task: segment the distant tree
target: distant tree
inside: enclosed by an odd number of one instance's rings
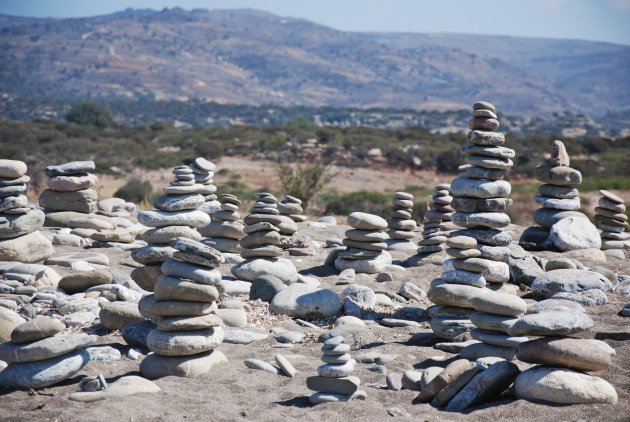
[[[66,121],[84,126],[91,126],[99,128],[104,128],[112,126],[116,123],[115,122],[109,109],[104,105],[92,102],[85,102],[74,105],[65,116]]]

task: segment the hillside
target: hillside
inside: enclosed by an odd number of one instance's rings
[[[130,9],[110,15],[75,19],[47,19],[0,16],[0,46],[4,54],[0,66],[0,92],[7,98],[136,98],[163,100],[186,100],[194,98],[222,103],[259,105],[263,104],[351,107],[375,107],[446,110],[464,108],[479,98],[490,98],[504,112],[529,115],[560,111],[583,111],[595,116],[628,108],[630,101],[629,75],[630,47],[591,42],[449,35],[369,34],[343,32],[300,19],[287,18],[253,10],[184,10],[176,8],[159,11]]]

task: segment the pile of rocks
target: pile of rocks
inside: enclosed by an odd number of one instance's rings
[[[543,207],[534,212],[533,219],[539,225],[528,228],[524,231],[519,241],[523,248],[530,250],[552,249],[557,248],[563,251],[592,248],[600,249],[601,243],[597,230],[579,210],[580,206],[579,192],[577,188],[582,181],[582,176],[580,172],[570,167],[570,159],[563,143],[556,139],[552,145],[552,150],[550,163],[542,164],[536,167],[535,174],[536,180],[545,183],[538,188],[538,195],[534,196],[535,201]]]
[[[27,167],[24,162],[12,160],[0,160],[0,261],[36,262],[50,257],[54,252],[51,242],[38,231],[44,226],[45,216],[42,211],[29,206],[26,194],[27,187],[30,177],[26,175]]]
[[[353,228],[345,232],[346,237],[342,243],[347,247],[345,251],[339,252],[334,262],[337,270],[341,272],[348,269],[352,269],[357,273],[363,273],[372,274],[382,272],[386,265],[392,264],[392,257],[386,250],[388,246],[385,241],[389,238],[385,230],[388,228],[387,221],[378,216],[361,212],[354,212],[348,215],[347,223]]]
[[[220,210],[215,212],[212,216],[212,220],[210,224],[199,229],[201,236],[206,237],[204,243],[222,252],[229,253],[239,253],[240,249],[239,242],[245,235],[243,232],[244,226],[238,212],[238,208],[242,203],[235,195],[227,194],[221,194],[218,199],[220,204]]]
[[[283,226],[286,230],[287,219],[292,225],[296,225],[294,221],[287,217],[279,215],[277,200],[271,193],[258,193],[256,200],[251,209],[251,213],[245,217],[244,222],[246,226],[243,230],[245,237],[241,238],[239,242],[241,249],[240,254],[244,261],[232,267],[232,273],[236,278],[250,282],[262,275],[274,275],[286,284],[291,284],[297,280],[297,271],[294,265],[290,260],[280,257],[283,253],[282,249],[276,245],[280,242]]]
[[[219,292],[214,285],[221,281],[221,275],[215,268],[221,264],[223,258],[220,252],[199,242],[185,238],[176,238],[169,243],[175,250],[173,257],[164,261],[161,267],[163,275],[159,279],[152,294],[143,297],[139,304],[140,312],[158,326],[147,334],[146,345],[154,353],[147,356],[140,365],[140,372],[148,378],[153,379],[171,375],[183,377],[195,377],[208,371],[217,358],[212,356],[214,349],[222,343],[224,334],[221,318],[214,314]]]
[[[302,200],[290,195],[286,195],[284,199],[278,204],[278,208],[280,215],[287,216],[296,222],[303,222],[307,220],[302,207]]]
[[[624,250],[630,249],[630,233],[624,232],[628,225],[628,218],[625,213],[626,207],[622,198],[606,190],[600,190],[601,196],[595,209],[596,214],[595,221],[597,227],[601,230],[602,248],[607,256],[613,256],[621,259],[625,258]]]
[[[153,204],[156,209],[138,212],[138,221],[142,224],[151,228],[143,233],[142,238],[149,245],[134,250],[131,255],[133,260],[145,266],[132,270],[131,277],[136,283],[145,290],[152,291],[161,274],[160,265],[167,259],[172,257],[175,251],[169,244],[171,240],[180,237],[196,240],[200,240],[202,235],[195,229],[209,225],[211,219],[208,214],[197,209],[205,203],[205,197],[197,192],[193,185],[182,185],[183,182],[194,182],[194,176],[190,167],[186,166],[178,166],[173,171],[177,179],[163,189],[164,195],[157,197]]]
[[[0,372],[0,386],[11,388],[42,388],[56,384],[72,376],[86,365],[91,358],[84,348],[96,342],[97,336],[82,333],[60,334],[65,328],[64,324],[58,320],[43,316],[38,316],[16,327],[11,334],[11,341],[0,344],[0,360],[10,364]]]
[[[390,239],[387,240],[388,250],[416,250],[415,244],[410,241],[415,237],[416,222],[412,219],[413,205],[413,195],[405,192],[395,192],[392,201],[392,209],[391,218],[387,220],[389,229],[387,233]]]
[[[511,236],[500,229],[510,225],[510,217],[504,212],[513,202],[508,197],[511,192],[511,184],[504,179],[507,171],[513,164],[511,158],[515,155],[514,150],[501,146],[505,141],[504,135],[495,131],[499,126],[494,105],[484,102],[478,102],[473,105],[473,117],[469,122],[468,145],[461,148],[466,157],[467,167],[465,177],[460,176],[451,183],[450,192],[453,197],[452,206],[455,210],[451,217],[453,223],[466,229],[453,232],[452,236],[469,236],[476,240],[478,249],[481,253],[475,260],[479,261],[478,268],[484,267],[483,276],[488,283],[505,283],[510,279],[509,266],[505,263],[511,251],[507,247],[511,242]]]
[[[40,206],[47,211],[72,211],[89,214],[96,212],[98,199],[98,193],[94,188],[96,187],[98,180],[96,176],[90,173],[95,170],[95,165],[93,161],[78,161],[56,166],[50,166],[45,168],[45,173],[49,178],[47,183],[48,188],[44,190],[40,196],[39,201]]]
[[[418,244],[421,247],[416,250],[419,255],[425,255],[444,251],[444,243],[449,234],[448,227],[444,224],[451,221],[451,216],[454,210],[451,206],[453,198],[450,194],[450,184],[446,184],[437,185],[435,194],[430,197],[428,202],[429,208],[425,214],[422,234],[423,238]]]
[[[195,187],[194,192],[203,195],[205,198],[205,202],[198,209],[210,215],[212,215],[220,209],[220,204],[215,193],[218,189],[214,184],[213,178],[216,165],[202,157],[199,157],[185,164],[192,170],[193,182],[191,186]]]
[[[360,379],[352,375],[355,369],[356,361],[350,356],[350,345],[345,343],[343,335],[337,335],[325,340],[321,350],[323,354],[321,360],[325,363],[317,368],[318,376],[307,377],[307,387],[311,390],[316,392],[309,397],[310,403],[314,405],[321,403],[347,401],[353,398],[365,398],[366,394],[358,389],[360,385]]]

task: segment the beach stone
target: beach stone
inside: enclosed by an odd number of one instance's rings
[[[474,343],[476,344],[471,344],[461,349],[459,353],[460,357],[472,360],[489,357],[495,357],[507,360],[514,360],[516,356],[516,349],[513,347],[508,347],[482,343]]]
[[[38,231],[15,238],[4,240],[0,240],[0,261],[15,261],[23,263],[31,263],[45,260],[55,253],[51,242]]]
[[[13,179],[18,178],[24,175],[27,171],[27,166],[24,162],[16,160],[0,159],[0,177]]]
[[[335,268],[340,272],[351,268],[355,273],[372,274],[376,274],[385,270],[386,266],[392,264],[392,256],[386,251],[379,252],[377,251],[366,251],[353,248],[339,253],[339,256],[334,261]],[[360,254],[364,257],[359,259],[353,251],[360,251]],[[349,253],[351,255],[351,259],[346,259]],[[375,256],[368,253],[370,252],[376,252]]]
[[[73,161],[61,165],[51,166],[46,167],[44,171],[48,177],[75,175],[83,174],[91,172],[95,170],[95,163],[92,161]]]
[[[567,166],[555,166],[547,164],[543,164],[536,167],[534,175],[536,179],[544,183],[562,186],[576,187],[582,183],[582,176],[580,172]]]
[[[472,304],[475,310],[479,312],[489,313],[497,315],[514,316],[518,316],[524,314],[527,310],[527,304],[524,300],[517,296],[505,293],[493,292],[489,292],[477,296],[472,299]]]
[[[568,369],[543,367],[535,367],[522,372],[514,381],[514,390],[517,398],[532,401],[540,401],[557,404],[584,404],[605,403],[616,404],[618,399],[615,388],[603,379]]]
[[[224,262],[224,259],[221,253],[217,250],[200,242],[183,237],[184,238],[175,238],[170,242],[170,246],[184,253],[191,255],[196,255],[204,258],[217,266]]]
[[[103,400],[110,398],[124,397],[140,393],[157,393],[162,389],[154,383],[141,377],[131,375],[122,377],[108,385],[106,389],[99,391],[85,391],[72,393],[67,399],[86,403]]]
[[[225,330],[223,343],[240,344],[249,344],[256,341],[260,341],[264,340],[269,337],[267,333],[262,333],[245,330]]]
[[[465,229],[463,230],[458,230],[451,233],[451,236],[460,236],[471,237],[481,244],[491,246],[507,246],[511,244],[512,239],[509,233],[496,229]]]
[[[0,386],[13,389],[20,388],[29,388],[38,389],[54,385],[72,376],[84,367],[90,360],[88,353],[83,350],[75,350],[75,351],[49,359],[24,363],[12,363],[0,372]]]
[[[557,248],[563,251],[594,248],[600,249],[601,245],[601,240],[598,229],[586,218],[582,218],[568,217],[557,222],[551,227],[550,234],[550,239]]]
[[[294,377],[296,375],[297,371],[295,368],[287,358],[282,355],[278,354],[277,353],[274,357],[276,364],[281,370],[284,374],[290,377]]]
[[[40,230],[44,224],[45,216],[43,212],[37,209],[32,209],[26,213],[10,215],[6,214],[0,216],[0,239],[9,239],[25,235]]]
[[[275,340],[281,343],[300,343],[306,335],[298,331],[287,331],[274,336]]]
[[[376,296],[373,290],[368,287],[355,284],[351,284],[342,291],[340,295],[341,300],[348,298],[357,304],[362,308],[367,309],[372,309],[376,304]]]
[[[561,186],[550,184],[544,184],[538,187],[538,191],[540,195],[547,197],[561,199],[572,199],[579,198],[579,193],[578,189],[568,186]]]
[[[371,214],[360,212],[354,212],[349,214],[347,218],[347,224],[357,229],[366,230],[386,230],[388,226],[386,220],[378,216]]]
[[[353,373],[355,368],[356,362],[354,359],[351,359],[346,362],[342,364],[325,364],[318,366],[317,371],[319,376],[337,378],[349,376]]]
[[[183,195],[163,195],[156,198],[153,202],[154,207],[163,211],[178,211],[195,209],[205,203],[205,196],[198,194],[185,194]]]
[[[586,219],[586,216],[580,212],[575,211],[557,210],[549,208],[540,208],[533,212],[533,216],[534,222],[541,226],[545,228],[550,228],[556,223],[564,219],[571,217],[578,218],[582,218]]]
[[[134,269],[131,273],[131,277],[133,281],[137,283],[140,288],[147,291],[152,292],[159,279],[162,274],[161,267],[160,265],[147,265]]]
[[[0,344],[0,359],[8,363],[20,363],[38,361],[48,359],[66,354],[80,348],[83,348],[96,342],[97,336],[80,333],[74,333],[65,335],[45,338],[34,342],[22,344],[16,344],[12,342],[7,342]]]
[[[467,197],[457,197],[453,199],[451,206],[460,212],[467,213],[492,212],[504,212],[513,202],[510,198],[497,198],[479,199]]]
[[[477,327],[482,330],[493,331],[504,333],[509,333],[510,328],[518,321],[518,318],[512,317],[478,312],[470,313],[470,321]]]
[[[163,274],[166,275],[177,278],[181,278],[195,281],[199,283],[212,285],[221,281],[221,273],[217,270],[192,264],[175,259],[168,259],[162,263],[161,268]]]
[[[109,266],[110,262],[108,256],[102,253],[88,252],[69,252],[67,253],[59,254],[46,260],[45,265],[56,265],[73,268],[77,263],[86,262],[89,264],[94,265]]]
[[[208,329],[217,326],[223,326],[223,321],[219,315],[211,314],[199,316],[185,316],[163,317],[158,317],[157,328],[162,331],[184,331]]]
[[[539,302],[532,303],[528,305],[528,309],[527,313],[531,314],[552,311],[575,311],[584,312],[584,309],[579,303],[571,301],[559,299],[546,299]]]
[[[156,354],[150,354],[140,363],[140,371],[143,376],[150,379],[157,379],[169,376],[185,377],[190,378],[198,377],[210,371],[216,365],[224,364],[228,361],[224,354],[217,350],[212,351],[191,356],[163,356]]]
[[[167,332],[156,329],[148,333],[147,340],[147,345],[150,350],[157,354],[164,356],[185,356],[194,355],[212,350],[221,344],[223,340],[223,328],[219,327],[215,327],[205,330],[198,330],[171,332]]]
[[[479,130],[471,130],[468,134],[468,142],[472,144],[479,145],[502,145],[505,141],[505,136],[501,133],[491,131]]]
[[[334,378],[319,376],[312,376],[307,378],[307,389],[321,393],[327,393],[348,395],[352,395],[357,391],[360,384],[360,379],[355,376],[350,376]]]
[[[554,336],[552,335],[567,336],[579,332],[587,330],[593,327],[593,322],[589,316],[582,312],[576,311],[554,311],[550,312],[544,312],[533,314],[527,314],[521,317],[509,328],[508,333],[513,336],[529,335],[534,336]]]
[[[4,212],[9,210],[23,208],[27,207],[28,203],[28,198],[24,195],[17,195],[15,196],[11,196],[0,198],[0,212]]]
[[[158,301],[168,301],[172,300],[179,301],[207,302],[210,303],[216,301],[219,296],[219,292],[213,285],[192,282],[187,279],[163,275],[159,279],[154,289],[154,298]]]
[[[458,359],[451,362],[436,376],[422,387],[421,391],[417,397],[418,400],[425,402],[429,402],[441,391],[454,381],[454,380],[471,367],[471,362],[465,359]]]
[[[531,283],[532,292],[535,296],[547,299],[552,297],[556,294],[561,292],[576,293],[593,289],[598,289],[605,292],[611,291],[614,285],[603,275],[595,272],[575,269],[558,269],[549,271],[538,277]]]
[[[130,243],[134,242],[136,238],[135,232],[122,228],[115,228],[117,229],[105,230],[101,230],[91,235],[91,239],[103,242],[109,242]]]
[[[174,212],[155,210],[149,210],[138,213],[138,221],[142,224],[146,226],[158,228],[168,226],[187,226],[193,228],[199,228],[208,225],[210,222],[210,216],[202,211],[194,210],[172,211]]]
[[[458,197],[470,197],[484,199],[488,198],[505,197],[509,196],[511,192],[511,186],[509,182],[501,180],[492,181],[481,179],[475,179],[463,177],[458,177],[451,184],[450,191],[453,196]]]
[[[109,330],[119,330],[129,324],[137,322],[143,321],[144,317],[140,313],[138,309],[138,304],[130,302],[100,302],[99,305],[101,309],[99,313],[99,317],[102,325]]]
[[[277,314],[284,314],[295,318],[310,319],[322,319],[338,314],[342,307],[341,300],[337,294],[331,290],[327,289],[318,289],[306,284],[295,283],[280,291],[272,300],[270,306],[270,311]]]
[[[570,161],[569,156],[564,145],[562,141],[554,140],[552,144],[551,153],[551,164],[554,166],[570,166]]]
[[[156,325],[149,321],[144,320],[142,321],[134,322],[123,327],[121,331],[122,336],[126,343],[133,347],[147,348],[146,339],[150,331],[156,328]]]
[[[15,327],[11,333],[10,338],[11,342],[18,344],[33,342],[54,336],[65,329],[65,324],[56,319],[40,315]]]
[[[273,258],[269,259],[261,258],[256,259],[248,259],[232,267],[231,272],[238,280],[253,281],[258,277],[262,275],[272,275],[283,281],[286,284],[291,284],[297,281],[298,274],[294,264],[290,260],[283,258]]]
[[[170,226],[151,229],[145,232],[142,236],[143,240],[150,244],[169,244],[171,240],[181,237],[196,240],[201,240],[202,238],[201,234],[193,228],[184,225],[182,226]]]
[[[599,371],[607,369],[612,363],[612,359],[615,355],[615,351],[607,344],[599,340],[591,339],[578,339],[559,337],[546,337],[521,343],[517,349],[517,355],[518,359],[524,362],[544,365],[549,366],[560,366],[581,371]]]
[[[261,275],[252,282],[249,295],[250,300],[255,300],[259,299],[265,302],[271,303],[272,298],[286,287],[280,279],[272,275]]]
[[[529,337],[515,337],[509,336],[505,334],[492,331],[487,331],[475,328],[476,329],[471,330],[471,335],[473,339],[478,340],[488,345],[500,346],[504,348],[515,348],[520,344],[529,340]]]
[[[231,327],[243,327],[247,325],[247,312],[243,310],[239,309],[216,309],[215,314],[222,319],[226,326]]]
[[[598,289],[590,289],[592,290],[587,290],[577,293],[570,293],[564,292],[555,294],[552,298],[561,299],[578,302],[582,305],[587,306],[600,306],[604,305],[608,303],[608,299],[605,293]]]
[[[49,189],[45,189],[41,194],[39,200],[39,205],[46,210],[57,211],[73,211],[86,214],[95,213],[97,209],[98,193],[93,189],[87,189],[71,192],[60,192]]]
[[[539,204],[544,207],[556,209],[561,210],[578,210],[581,205],[579,197],[578,198],[564,199],[560,199],[539,195],[535,195],[534,200]]]
[[[486,281],[482,274],[467,271],[459,270],[450,270],[442,273],[441,279],[445,282],[451,284],[458,284],[476,287],[486,287]]]
[[[17,327],[27,322],[26,320],[18,314],[12,310],[4,307],[0,307],[0,343],[4,342],[11,341],[12,331]]]
[[[169,246],[148,245],[143,247],[135,249],[130,253],[133,260],[143,265],[160,264],[169,258],[172,258],[177,250]]]
[[[487,293],[487,291],[476,287],[456,284],[447,284],[438,279],[431,283],[432,284],[427,296],[434,304],[438,305],[459,307],[468,308],[474,308],[473,303],[473,299],[478,295]]]
[[[69,294],[83,292],[91,287],[106,284],[111,284],[113,280],[113,277],[110,271],[102,269],[96,269],[91,271],[74,273],[63,277],[59,282],[59,287],[61,288]]]
[[[280,369],[267,362],[257,359],[246,359],[244,362],[245,366],[251,369],[261,370],[275,375],[280,375]]]
[[[63,324],[69,328],[80,327],[84,327],[89,325],[98,317],[94,313],[90,312],[83,311],[79,311],[74,313],[68,314],[63,317]]]
[[[56,176],[48,179],[47,184],[49,188],[55,191],[69,192],[96,187],[99,179],[93,174],[85,174],[87,175],[67,176]]]

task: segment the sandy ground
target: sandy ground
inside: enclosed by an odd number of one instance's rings
[[[311,393],[306,387],[306,378],[316,373],[320,355],[319,345],[311,341],[288,348],[274,348],[278,343],[272,338],[248,345],[222,344],[218,349],[228,357],[229,362],[196,379],[168,377],[156,381],[162,390],[156,394],[144,394],[85,404],[67,400],[68,395],[78,390],[78,383],[81,378],[102,373],[110,383],[123,375],[138,375],[138,363],[125,357],[128,347],[117,333],[100,337],[99,344],[116,346],[124,355],[119,362],[91,362],[73,378],[57,386],[41,390],[32,395],[25,391],[0,391],[0,420],[111,421],[179,420],[202,421],[225,421],[244,420],[267,421],[291,420],[310,421],[380,421],[385,420],[466,421],[566,421],[587,420],[630,421],[630,323],[617,314],[624,302],[622,297],[610,293],[608,305],[587,310],[596,323],[594,329],[581,335],[585,338],[596,338],[604,341],[616,349],[617,355],[611,368],[598,374],[616,387],[620,401],[615,405],[592,405],[552,406],[515,400],[509,392],[495,401],[463,413],[446,413],[426,404],[414,403],[416,393],[408,390],[392,391],[385,389],[385,376],[376,365],[358,363],[356,373],[368,395],[367,401],[356,400],[345,403],[326,404],[310,407],[307,398]],[[388,328],[371,324],[360,343],[354,345],[353,355],[370,352],[396,355],[396,359],[384,366],[391,372],[445,365],[454,355],[431,348],[438,341],[425,322],[421,328]],[[403,282],[412,281],[427,291],[430,281],[441,273],[439,265],[427,264],[394,274],[395,282],[377,283],[374,275],[357,275],[357,282],[378,291],[397,291]],[[291,257],[302,274],[317,274],[324,286],[339,292],[344,287],[335,285],[336,275],[332,269],[320,266],[328,252],[324,249],[312,257]],[[248,358],[257,358],[272,362],[276,353],[284,353],[299,371],[296,377],[289,378],[246,368],[243,361]],[[335,236],[341,237],[347,227],[342,225],[324,230],[310,228],[300,223],[300,231],[319,241]],[[130,273],[128,253],[107,249],[95,249],[110,256],[113,268]],[[318,335],[326,330],[307,329],[287,320],[275,323],[285,328]],[[611,268],[626,274],[630,273],[630,264],[626,262]],[[396,409],[412,417],[390,417],[388,409]],[[229,267],[222,266],[222,274],[229,274]],[[403,259],[408,256],[403,254],[393,258]],[[270,325],[255,327],[269,330]],[[428,302],[414,306],[428,307]],[[519,363],[523,370],[529,365]]]

